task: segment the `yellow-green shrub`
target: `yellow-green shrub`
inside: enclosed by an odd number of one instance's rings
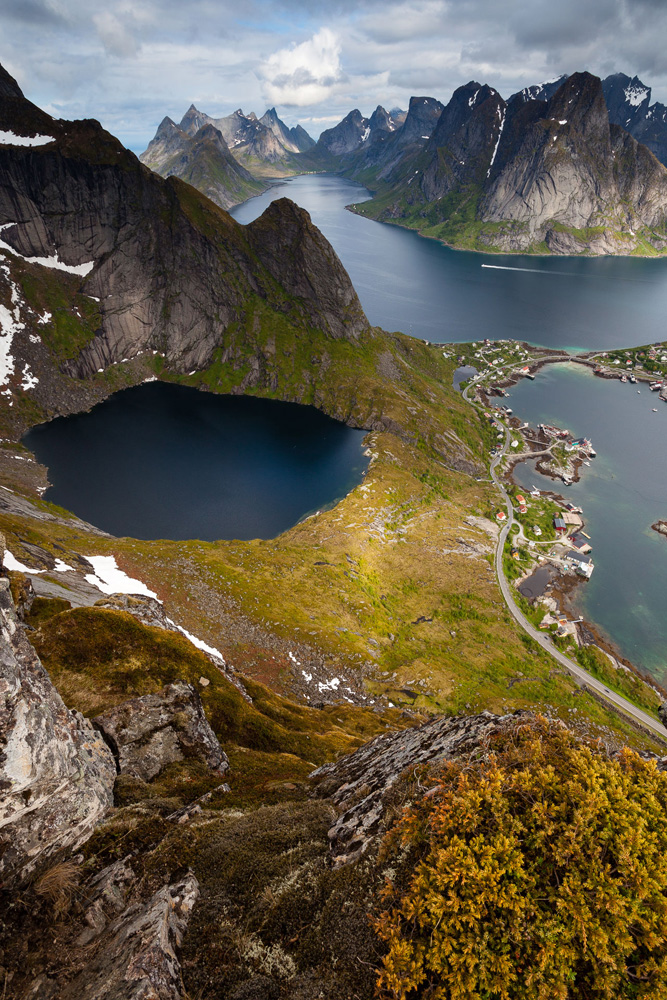
[[[407,852],[413,866],[410,881],[387,886],[388,907],[376,921],[376,930],[388,948],[377,982],[381,997],[450,1000],[585,1000],[667,997],[667,776],[627,749],[614,759],[600,744],[584,745],[564,729],[541,720],[529,725],[514,724],[478,762],[446,763],[424,797],[406,813],[387,841],[386,849],[398,859]]]

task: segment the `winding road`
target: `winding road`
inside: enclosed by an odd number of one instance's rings
[[[577,663],[555,648],[550,640],[527,619],[514,600],[511,587],[504,573],[503,562],[504,546],[514,521],[514,514],[511,500],[496,472],[498,465],[507,453],[510,442],[510,431],[505,428],[505,440],[502,450],[492,460],[490,466],[491,479],[502,495],[507,511],[507,522],[500,532],[495,560],[495,568],[498,581],[504,599],[512,616],[528,635],[573,675],[582,684],[659,736],[664,740],[667,736],[667,729],[656,719],[620,695],[611,690]],[[462,396],[472,405],[476,405],[469,399],[468,391],[472,386],[472,382],[463,391]]]

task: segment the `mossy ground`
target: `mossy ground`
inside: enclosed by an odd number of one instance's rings
[[[291,755],[302,778],[304,760],[310,768],[354,748],[388,727],[407,724],[397,709],[380,712],[349,705],[313,709],[290,702],[250,679],[243,682],[252,700],[250,704],[222,672],[181,634],[144,625],[127,612],[91,607],[63,611],[41,621],[29,637],[67,705],[92,718],[126,699],[159,691],[165,684],[185,679],[198,689],[209,721],[223,746],[239,746],[258,753]]]
[[[313,347],[294,342],[288,329],[275,343],[276,388],[256,387],[255,393],[312,402],[362,425],[374,419],[392,429],[373,431],[366,440],[373,457],[365,481],[331,510],[318,512],[274,540],[184,542],[107,539],[67,525],[3,513],[0,521],[13,553],[30,565],[23,541],[41,545],[65,560],[69,551],[83,555],[113,553],[121,567],[150,586],[164,600],[172,618],[219,649],[239,671],[289,695],[317,701],[317,688],[308,689],[287,650],[298,660],[315,656],[332,677],[346,671],[362,679],[369,699],[384,696],[395,705],[447,713],[549,706],[567,718],[588,714],[593,723],[618,727],[634,740],[633,732],[553,667],[551,659],[520,632],[504,606],[492,568],[495,528],[485,517],[498,503],[492,486],[482,478],[490,441],[488,424],[451,387],[452,371],[474,349],[469,345],[455,345],[456,354],[404,337],[374,331],[358,345],[329,341],[327,371],[312,363]],[[229,371],[222,365],[180,382],[203,381],[212,389],[229,391]],[[259,316],[257,339],[271,335]],[[314,371],[312,391],[300,375]],[[55,580],[66,588],[66,573]]]

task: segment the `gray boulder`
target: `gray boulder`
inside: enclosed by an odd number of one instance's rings
[[[191,912],[199,896],[199,885],[192,871],[188,870],[184,875],[158,890],[147,902],[131,905],[106,929],[101,948],[87,966],[61,993],[61,1000],[179,1000],[184,997],[180,966],[176,952],[182,941]]]
[[[129,700],[94,718],[93,723],[113,751],[119,773],[127,774],[145,781],[153,780],[168,764],[191,758],[199,759],[214,771],[222,775],[228,770],[229,762],[205,716],[200,697],[192,685],[182,682],[165,685],[161,692]]]
[[[489,739],[513,720],[514,716],[497,716],[485,711],[478,715],[455,717],[437,716],[418,727],[381,734],[354,752],[314,770],[309,777],[317,784],[318,795],[331,798],[340,811],[339,817],[328,831],[331,853],[335,865],[341,865],[356,859],[367,850],[384,830],[385,807],[389,790],[407,770],[442,759],[457,759],[472,754],[477,758],[485,754]]]
[[[20,882],[57,851],[74,848],[86,840],[112,804],[116,768],[111,751],[89,723],[78,713],[67,709],[27,639],[17,618],[7,579],[0,577],[0,884],[9,887]]]

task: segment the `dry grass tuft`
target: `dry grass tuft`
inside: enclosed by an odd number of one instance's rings
[[[54,911],[57,919],[68,911],[74,894],[79,884],[80,872],[79,866],[74,861],[62,861],[55,864],[41,874],[34,884],[35,892],[41,897],[53,905]]]

